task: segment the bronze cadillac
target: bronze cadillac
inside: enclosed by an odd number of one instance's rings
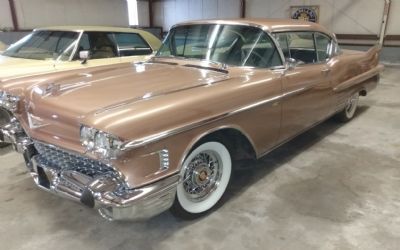
[[[226,190],[236,163],[248,159],[257,159],[305,130],[334,115],[343,121],[352,119],[356,110],[359,96],[365,96],[376,87],[382,66],[378,64],[379,48],[375,46],[366,52],[341,50],[334,35],[320,25],[301,21],[273,20],[219,20],[188,22],[173,26],[156,57],[145,63],[130,63],[70,71],[3,81],[0,104],[12,118],[10,123],[1,128],[1,139],[13,143],[15,148],[23,154],[28,168],[37,186],[58,195],[75,200],[98,210],[103,217],[116,220],[145,219],[169,209],[176,215],[186,218],[197,217],[209,211],[220,201]]]

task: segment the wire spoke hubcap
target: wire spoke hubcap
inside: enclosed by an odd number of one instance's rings
[[[189,199],[193,201],[198,202],[203,200],[207,198],[218,186],[221,179],[222,173],[222,162],[219,156],[216,152],[212,151],[203,151],[198,154],[190,161],[185,170],[183,177],[183,187],[185,192],[185,196]]]

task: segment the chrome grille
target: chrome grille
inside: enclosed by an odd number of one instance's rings
[[[35,142],[35,147],[38,152],[37,160],[38,164],[46,166],[48,168],[54,169],[57,172],[68,170],[73,170],[86,175],[94,178],[100,176],[119,177],[119,173],[109,166],[101,162],[84,157],[77,154],[71,153],[57,147],[44,144],[43,143]]]

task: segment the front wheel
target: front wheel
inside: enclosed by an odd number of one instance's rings
[[[1,127],[7,124],[11,120],[11,116],[9,112],[5,110],[1,109],[0,110],[0,127]],[[5,147],[11,144],[8,143],[0,142],[0,148]]]
[[[176,198],[171,210],[173,214],[184,219],[192,219],[200,216],[206,213],[216,205],[220,201],[228,186],[231,178],[232,166],[232,160],[229,150],[222,143],[215,141],[210,141],[202,144],[193,150],[185,160],[180,173],[181,180],[177,188]]]
[[[346,106],[341,112],[336,115],[336,117],[339,121],[344,122],[350,121],[354,116],[357,109],[359,98],[359,93],[354,93],[348,100]]]

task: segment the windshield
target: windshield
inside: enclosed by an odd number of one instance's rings
[[[66,31],[44,31],[40,30],[32,33],[23,38],[16,43],[9,47],[3,54],[3,55],[11,57],[41,60],[52,59],[56,59],[60,57],[61,60],[68,60],[79,34],[78,32]]]
[[[175,57],[204,60],[230,65],[239,66],[264,67],[270,67],[282,65],[281,58],[274,44],[269,36],[262,30],[256,27],[236,25],[206,24],[201,25],[193,25],[179,26],[171,30],[157,54],[157,57]]]

